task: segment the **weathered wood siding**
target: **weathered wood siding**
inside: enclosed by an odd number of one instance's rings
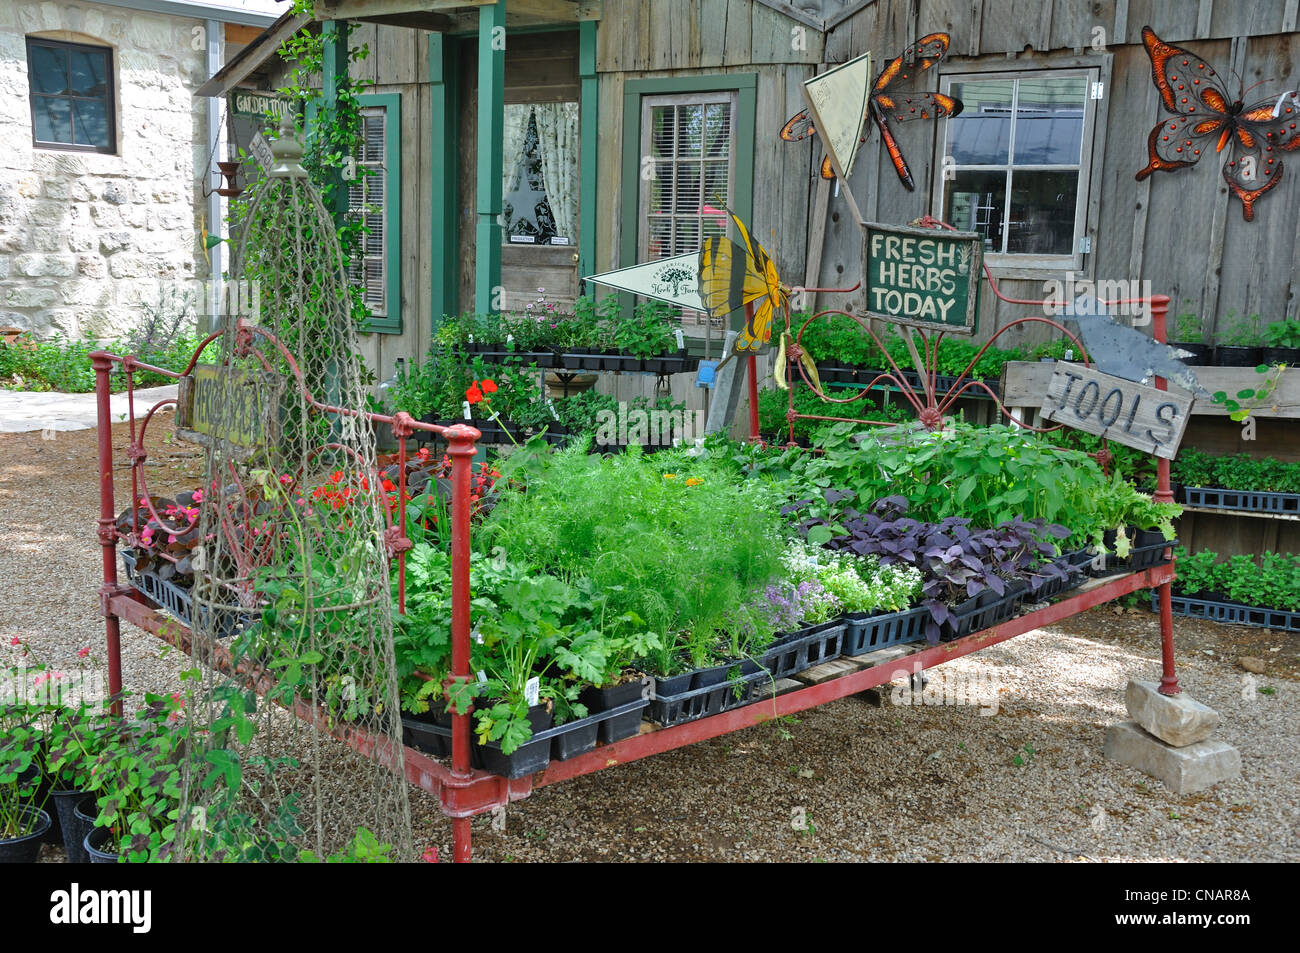
[[[879,0],[833,29],[826,38],[826,60],[837,63],[869,49],[882,57],[895,55],[925,32],[946,31],[954,37],[948,58],[933,73],[961,72],[971,64],[995,62],[1012,71],[1078,64],[1097,65],[1107,86],[1094,134],[1088,221],[1094,252],[1085,257],[1084,273],[1097,280],[1150,280],[1152,292],[1171,295],[1171,316],[1188,311],[1201,316],[1208,333],[1234,311],[1238,316],[1259,314],[1264,323],[1295,314],[1300,285],[1300,220],[1291,213],[1300,198],[1300,163],[1292,158],[1290,176],[1257,204],[1255,222],[1245,222],[1219,171],[1223,156],[1207,154],[1195,168],[1156,174],[1139,184],[1133,174],[1146,164],[1146,135],[1162,115],[1140,31],[1149,24],[1164,41],[1190,46],[1226,76],[1236,68],[1247,86],[1265,79],[1255,96],[1294,87],[1300,47],[1295,3],[1241,4],[1227,2],[1171,3],[1154,0],[1103,0],[1087,3],[1058,0],[918,0],[890,3]],[[939,210],[933,207],[930,188],[944,132],[940,124],[914,123],[896,130],[918,185],[912,194],[902,189],[874,135],[853,179],[854,195],[865,217],[902,223]],[[828,225],[820,282],[831,285],[860,270],[860,233],[842,201],[831,202],[842,214]],[[1034,309],[985,298],[982,303],[979,339]],[[1007,296],[1037,300],[1045,296],[1042,280],[1002,278],[998,285]],[[1035,330],[1023,339],[1039,339],[1047,332]],[[1096,39],[1106,48],[1102,53],[1092,49]],[[759,128],[760,139],[775,132]]]

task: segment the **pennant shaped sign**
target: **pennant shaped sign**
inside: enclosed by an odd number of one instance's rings
[[[699,251],[595,275],[587,276],[584,280],[657,300],[677,307],[701,311],[706,310],[698,292],[698,273]]]
[[[871,87],[871,53],[865,53],[826,72],[806,80],[803,84],[803,91],[816,130],[826,148],[836,175],[846,183],[861,143]]]

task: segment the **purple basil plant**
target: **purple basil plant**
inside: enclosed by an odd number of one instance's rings
[[[1052,578],[1064,579],[1068,570],[1053,561],[1057,548],[1050,540],[1069,537],[1068,528],[1041,520],[1012,519],[989,529],[974,528],[967,517],[948,517],[936,523],[907,518],[908,500],[900,495],[878,499],[866,513],[845,509],[841,534],[831,536],[825,544],[829,549],[850,551],[861,556],[877,555],[882,565],[900,562],[916,567],[922,574],[923,604],[932,616],[927,623],[927,641],[936,645],[944,626],[955,626],[958,615],[951,611],[989,591],[999,598],[1011,589],[1037,591]],[[813,527],[831,525],[823,518],[808,518],[797,526],[806,538]],[[781,511],[787,515],[797,514],[812,501],[797,501]],[[827,504],[843,498],[842,491],[827,490]]]

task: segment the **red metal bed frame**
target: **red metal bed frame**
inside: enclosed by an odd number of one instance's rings
[[[666,728],[643,724],[641,734],[550,766],[536,775],[512,780],[471,768],[471,715],[454,715],[449,766],[409,747],[403,752],[407,780],[438,799],[452,826],[454,861],[471,860],[471,818],[528,796],[532,790],[753,726],[884,684],[898,676],[901,652],[885,649],[877,663],[862,655],[859,670],[706,718]],[[120,714],[122,685],[120,639],[123,618],[188,653],[194,634],[178,622],[162,615],[145,595],[117,580],[117,544],[136,542],[140,528],[134,516],[131,533],[118,533],[116,517],[110,403],[110,373],[120,364],[127,378],[129,443],[125,453],[131,465],[132,502],[146,489],[144,436],[155,412],[177,400],[164,400],[152,406],[137,425],[132,374],[139,367],[177,380],[192,371],[203,350],[218,336],[214,333],[202,342],[184,371],[179,373],[99,350],[90,356],[96,376],[100,510],[97,535],[102,548],[104,581],[100,591],[101,612],[105,619],[110,693]],[[470,467],[479,431],[463,424],[446,427],[419,422],[404,412],[389,416],[323,404],[306,391],[296,364],[289,360],[307,401],[323,412],[355,416],[391,426],[398,443],[399,480],[398,517],[385,534],[389,552],[399,565],[399,612],[405,607],[405,551],[412,545],[405,535],[405,467],[408,439],[419,429],[445,438],[452,463],[452,665],[446,688],[470,680]],[[912,671],[920,671],[969,654],[1143,588],[1160,589],[1163,676],[1160,690],[1168,695],[1179,692],[1174,666],[1170,585],[1175,576],[1174,565],[1170,564],[1095,582],[1050,605],[948,643],[922,647],[901,647]],[[363,754],[390,762],[394,753],[381,750],[389,743],[356,726],[329,724],[321,713],[300,702],[294,712]],[[1150,298],[1156,339],[1164,341],[1168,296]],[[1157,500],[1171,502],[1168,460],[1159,461]],[[258,334],[279,345],[269,333],[240,319],[238,333],[245,344]],[[932,384],[925,389],[927,418],[942,410]],[[254,687],[267,687],[262,673],[252,669],[234,669]],[[230,671],[230,658],[217,653],[213,663]],[[757,418],[751,414],[751,434],[757,439]],[[750,355],[750,387],[756,387]]]

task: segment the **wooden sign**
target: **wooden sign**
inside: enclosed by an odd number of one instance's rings
[[[866,296],[865,315],[899,324],[925,328],[937,328],[961,334],[972,334],[976,327],[982,268],[983,238],[977,233],[866,223],[864,227],[863,260],[863,279]]]
[[[239,368],[222,368],[216,365],[198,364],[192,374],[180,379],[176,424],[181,437],[206,446],[213,446],[218,442],[248,451],[271,448],[278,442],[281,399],[284,381],[276,375]]]
[[[1146,386],[1079,365],[1057,362],[1041,406],[1041,417],[1168,459],[1175,456],[1189,418],[1194,399]]]

